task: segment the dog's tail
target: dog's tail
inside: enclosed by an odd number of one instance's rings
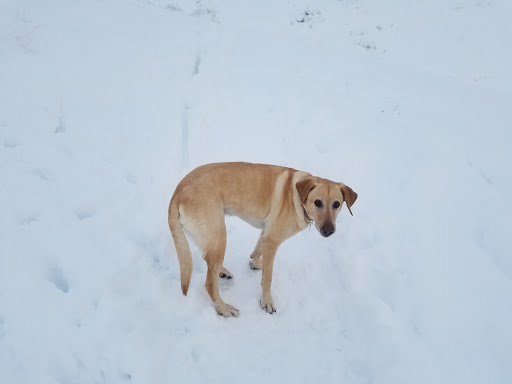
[[[179,220],[180,213],[179,212],[179,207],[177,201],[173,198],[170,203],[169,208],[168,221],[169,225],[176,249],[180,266],[181,286],[183,293],[186,297],[190,282],[192,273],[192,257],[189,245],[182,226]]]

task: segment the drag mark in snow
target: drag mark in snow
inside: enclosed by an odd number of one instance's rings
[[[189,128],[188,124],[189,116],[190,105],[186,103],[183,110],[182,119],[182,169],[188,169],[189,165]]]
[[[47,172],[39,168],[36,168],[31,171],[35,176],[38,176],[41,180],[46,181],[48,182],[53,181],[53,177]]]
[[[487,184],[492,185],[494,184],[493,180],[485,173],[483,169],[477,166],[469,159],[467,159],[466,162],[470,168],[478,174]]]
[[[4,320],[1,316],[0,319],[0,338],[1,338],[5,335],[4,324]]]
[[[28,52],[31,52],[36,32],[43,26],[34,22],[31,15],[27,10],[18,10],[16,18],[17,20],[17,26],[13,32],[13,36],[19,47],[23,49]]]
[[[58,117],[58,122],[57,126],[55,130],[55,133],[61,133],[66,131],[65,123],[62,115]]]
[[[201,56],[199,55],[197,55],[193,71],[192,75],[194,76],[198,75],[199,71],[199,67],[201,63]]]
[[[55,133],[61,133],[66,131],[66,125],[64,120],[63,107],[62,99],[61,97],[60,109],[60,113],[58,117],[58,122],[57,126],[55,130]]]

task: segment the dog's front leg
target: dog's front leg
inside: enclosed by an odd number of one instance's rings
[[[262,245],[262,279],[261,283],[262,287],[262,295],[260,303],[261,307],[268,313],[272,313],[276,312],[276,308],[273,302],[271,294],[271,287],[273,270],[273,266],[275,255],[280,243],[277,242],[268,238],[265,239],[261,239]]]

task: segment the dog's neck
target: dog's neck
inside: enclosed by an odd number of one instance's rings
[[[303,207],[304,216],[308,222],[309,225],[313,220],[308,216],[308,215],[306,210],[304,206]]]
[[[312,222],[304,209],[304,205],[302,201],[296,186],[298,182],[311,175],[309,173],[298,171],[293,174],[291,185],[292,183],[293,197],[293,205],[295,213],[295,220],[297,227],[298,231],[305,229],[309,224],[310,226]]]

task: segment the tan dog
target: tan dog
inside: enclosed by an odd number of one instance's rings
[[[279,166],[238,162],[239,163],[217,163],[200,166],[185,176],[176,189],[170,203],[168,220],[176,248],[180,266],[182,294],[187,294],[192,272],[192,259],[189,245],[185,236],[185,231],[201,249],[208,268],[205,287],[215,306],[218,313],[224,316],[237,316],[240,311],[226,303],[220,298],[218,276],[232,278],[231,273],[222,266],[226,247],[226,229],[224,219],[225,214],[237,216],[262,231],[251,257],[250,265],[254,269],[262,269],[262,295],[260,304],[269,314],[276,311],[271,294],[271,287],[274,258],[279,245],[287,239],[305,228],[312,222],[323,236],[327,237],[335,232],[336,219],[344,200],[351,214],[350,208],[357,199],[357,194],[348,186],[317,177],[305,172]]]

